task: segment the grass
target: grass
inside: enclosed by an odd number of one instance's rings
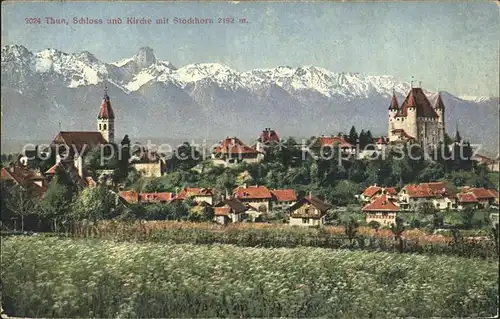
[[[103,240],[79,240],[55,238],[17,236],[3,239],[1,261],[4,307],[9,316],[48,317],[100,317],[113,318],[136,317],[333,317],[352,318],[491,316],[495,314],[498,307],[498,262],[451,257],[379,253],[311,248],[244,248],[227,245],[170,245],[151,243],[121,243]]]

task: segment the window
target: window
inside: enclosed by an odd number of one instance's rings
[[[102,130],[102,127],[100,123],[99,126],[99,130]]]
[[[105,124],[103,124],[103,129],[106,130],[107,129],[107,125]]]
[[[303,218],[302,221],[303,224],[309,224],[309,219],[307,218]]]

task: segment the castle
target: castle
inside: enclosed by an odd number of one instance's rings
[[[400,108],[394,92],[391,103],[389,107],[388,136],[390,142],[396,142],[401,141],[418,143],[425,147],[439,144],[440,142],[444,142],[445,134],[445,107],[439,92],[434,108],[431,103],[421,88],[416,87],[412,87]]]

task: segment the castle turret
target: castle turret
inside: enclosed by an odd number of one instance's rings
[[[108,143],[114,143],[114,120],[115,118],[113,110],[111,106],[110,99],[107,93],[107,88],[105,88],[105,91],[102,104],[101,104],[97,122],[98,126],[98,130],[104,138]]]
[[[417,104],[415,100],[414,93],[414,89],[413,87],[408,97],[406,108],[407,113],[406,120],[407,121],[406,125],[407,133],[412,137],[418,140],[420,140],[418,135],[417,114]]]
[[[393,94],[392,98],[391,103],[388,110],[389,110],[389,119],[388,136],[391,136],[392,134],[392,130],[396,129],[394,121],[396,121],[395,117],[397,113],[399,110],[399,105],[394,91],[393,89]]]
[[[445,134],[445,108],[440,94],[438,91],[438,95],[434,109],[435,109],[436,113],[438,116],[438,131],[439,133],[438,142],[444,142]]]

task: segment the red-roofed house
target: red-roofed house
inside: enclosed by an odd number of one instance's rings
[[[252,163],[256,163],[260,161],[263,157],[262,153],[255,149],[249,146],[244,143],[239,139],[235,137],[227,137],[219,143],[219,145],[213,150],[212,157],[214,165],[231,166],[243,162]]]
[[[253,147],[260,152],[265,152],[268,147],[271,147],[279,144],[280,143],[280,139],[278,135],[275,130],[272,130],[271,128],[268,128],[264,129]]]
[[[397,213],[401,210],[398,204],[392,199],[386,195],[382,195],[377,197],[373,202],[369,203],[362,208],[362,210],[365,214],[365,218],[367,223],[374,221],[378,222],[381,226],[389,226],[396,222]]]
[[[264,186],[248,186],[245,184],[242,186],[238,186],[233,192],[233,196],[240,201],[253,207],[258,211],[265,212],[269,212],[271,205],[272,195],[268,188]]]
[[[375,185],[374,185],[367,187],[363,193],[359,196],[359,198],[364,205],[374,200],[379,196],[385,194],[389,196],[389,197],[393,197],[397,196],[397,192],[395,188],[393,187],[386,187],[386,188]]]
[[[431,202],[436,209],[444,210],[454,208],[455,206],[455,196],[454,192],[446,187],[445,183],[441,182],[429,182],[431,183],[412,184],[404,186],[398,195],[400,207],[404,210],[411,210],[417,208],[418,205],[424,202]]]
[[[233,198],[234,199],[227,199],[216,204],[214,208],[215,221],[221,224],[226,224],[230,221],[234,223],[235,222],[239,222],[243,220],[243,216],[247,209],[244,203],[237,199]]]
[[[498,196],[495,196],[495,191],[489,190],[485,188],[471,188],[467,190],[467,193],[471,194],[475,195],[474,196],[478,201],[478,207],[481,208],[489,208],[489,206],[493,205],[497,200]]]
[[[338,148],[344,153],[353,154],[356,152],[356,146],[346,141],[343,136],[322,136],[317,138],[314,142],[313,146],[311,147],[314,152],[325,152],[329,149]]]
[[[200,188],[188,187],[183,189],[175,196],[175,200],[183,200],[187,198],[192,198],[194,202],[202,203],[200,202],[205,202],[211,205],[213,204],[213,200],[215,195],[214,190],[209,188]]]
[[[285,209],[292,205],[296,202],[297,199],[295,191],[292,189],[274,189],[276,190],[271,190],[272,200],[272,207],[273,211],[274,209],[278,210]]]
[[[13,164],[9,167],[5,168],[1,168],[0,179],[3,184],[7,187],[11,187],[15,185],[19,186],[25,190],[32,193],[35,196],[39,197],[43,197],[48,188],[47,187],[46,178],[38,174],[33,171],[21,166],[16,166]]]
[[[467,207],[477,208],[479,202],[477,198],[475,197],[473,193],[458,193],[456,196],[457,199],[458,209],[463,209]]]
[[[133,204],[142,203],[149,204],[168,203],[174,198],[174,194],[170,192],[146,193],[140,193],[133,191],[120,191],[118,195],[128,203]]]

